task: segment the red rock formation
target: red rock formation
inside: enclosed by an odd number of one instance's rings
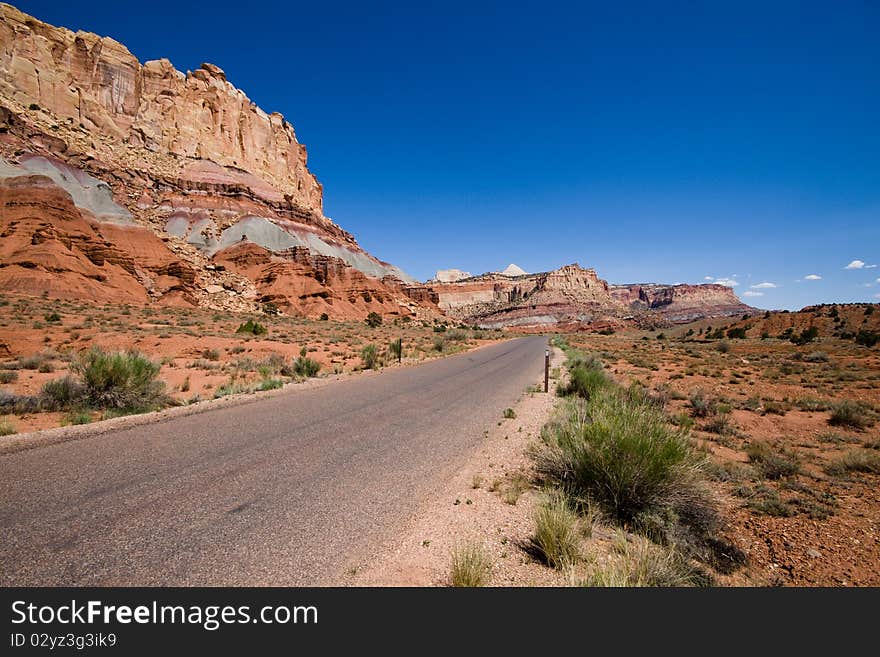
[[[196,272],[179,260],[152,231],[139,226],[101,223],[76,206],[68,193],[46,176],[27,175],[0,179],[0,290],[36,294],[47,292],[54,297],[137,303],[158,300],[177,304],[195,302],[191,294]]]
[[[430,283],[430,287],[438,294],[440,308],[458,319],[488,327],[515,327],[519,329],[544,330],[549,327],[559,330],[576,330],[582,326],[602,327],[616,325],[622,320],[649,325],[688,321],[701,317],[728,316],[753,310],[739,301],[730,288],[719,285],[677,286],[646,285],[612,286],[598,277],[595,271],[572,264],[550,272],[511,277],[495,273],[447,283]]]
[[[49,25],[0,3],[0,179],[36,173],[48,176],[73,198],[73,209],[65,205],[65,215],[81,215],[91,229],[78,232],[78,251],[90,265],[18,242],[16,254],[33,265],[26,276],[4,260],[8,285],[14,281],[33,293],[65,291],[97,299],[184,302],[231,310],[254,310],[268,295],[293,312],[313,312],[300,298],[302,277],[318,281],[323,270],[353,271],[329,278],[342,286],[334,292],[340,300],[355,288],[378,300],[370,308],[393,314],[431,297],[398,269],[362,251],[354,237],[322,214],[322,188],[306,166],[306,148],[298,143],[292,126],[278,113],[267,114],[227,81],[223,71],[210,63],[184,75],[163,59],[142,64],[121,44],[112,39]],[[235,245],[244,237],[281,257],[253,280],[236,269],[212,263],[213,255]],[[62,219],[39,184],[30,193],[31,218],[43,232]],[[107,261],[134,279],[124,281],[113,275],[96,287],[90,267],[100,260],[110,244],[115,250]],[[295,248],[307,248],[315,260],[289,254]],[[351,312],[368,311],[366,302],[352,305]],[[24,190],[27,186],[7,184],[7,189]],[[288,284],[283,278],[288,272],[295,279]]]

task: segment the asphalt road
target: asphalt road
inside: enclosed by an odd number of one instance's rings
[[[0,585],[319,585],[333,582],[344,567],[370,555],[479,445],[482,435],[543,371],[544,337],[526,337],[418,366],[393,370],[233,406],[0,456]]]

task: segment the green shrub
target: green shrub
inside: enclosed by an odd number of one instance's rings
[[[726,335],[729,339],[747,339],[746,327],[735,327],[727,330]]]
[[[237,334],[250,334],[256,336],[268,334],[268,329],[258,322],[253,321],[252,319],[248,319],[247,321],[241,324],[236,331]]]
[[[316,377],[321,368],[320,363],[302,354],[293,362],[291,369],[294,376],[306,378]]]
[[[0,370],[0,384],[9,384],[14,382],[18,380],[18,373],[12,370]]]
[[[383,317],[376,312],[370,312],[364,322],[370,327],[375,328],[383,324]]]
[[[220,352],[216,349],[206,349],[201,352],[202,359],[203,358],[210,361],[218,361],[220,357]]]
[[[564,495],[559,492],[553,492],[539,505],[535,513],[535,533],[531,540],[532,547],[541,559],[550,567],[560,569],[577,561],[580,555],[580,520],[575,512],[569,506]]]
[[[585,399],[589,399],[599,391],[608,386],[610,382],[603,370],[585,366],[580,363],[569,369],[569,378],[567,383],[560,382],[557,386],[557,395],[562,396],[576,396]]]
[[[17,431],[13,424],[7,419],[2,419],[0,422],[0,436],[4,436],[11,435],[17,433]]]
[[[71,372],[80,377],[85,389],[85,402],[91,407],[105,409],[114,409],[126,412],[141,412],[161,407],[167,403],[167,398],[164,393],[164,384],[156,379],[161,366],[135,351],[109,353],[94,348],[81,356],[70,365]]]
[[[599,389],[586,409],[569,408],[570,420],[556,425],[543,436],[549,442],[548,448],[538,459],[538,471],[552,481],[557,482],[574,497],[595,500],[612,516],[622,521],[631,521],[644,512],[670,505],[690,491],[693,477],[701,462],[689,445],[686,432],[672,429],[667,425],[663,414],[651,405],[636,402],[618,390]]]
[[[398,339],[393,341],[389,344],[388,351],[391,358],[398,360],[402,358],[402,339]]]
[[[65,425],[82,425],[91,423],[93,418],[91,412],[84,410],[74,410],[67,413],[61,422]]]
[[[361,351],[361,360],[363,369],[376,369],[379,364],[378,351],[374,344],[366,344]]]
[[[325,312],[320,315],[320,321],[329,321],[329,315]]]
[[[476,544],[468,544],[454,550],[452,557],[452,563],[451,582],[453,587],[482,587],[488,583],[491,571],[491,562],[481,547]]]
[[[262,391],[266,391],[276,389],[283,387],[283,383],[281,380],[272,378],[265,378],[257,385],[257,390]]]
[[[433,340],[433,347],[435,351],[442,353],[446,348],[447,344],[447,340],[445,336],[435,336]]]
[[[506,419],[515,419],[516,415],[515,411],[511,408],[506,408],[503,412],[503,417]]]
[[[832,411],[831,415],[828,420],[828,423],[833,426],[843,426],[861,430],[873,425],[873,422],[866,410],[856,403],[846,400],[836,405]]]

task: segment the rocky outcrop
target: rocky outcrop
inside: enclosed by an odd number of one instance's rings
[[[105,285],[88,284],[88,298],[116,301],[117,282],[143,302],[165,299],[230,310],[255,310],[267,295],[277,297],[286,289],[294,296],[284,306],[295,312],[312,312],[299,301],[299,285],[277,283],[277,273],[289,271],[298,281],[310,267],[335,269],[352,273],[329,279],[340,283],[339,297],[346,297],[350,285],[372,289],[371,297],[393,299],[382,309],[395,315],[411,305],[419,295],[417,282],[397,268],[364,252],[353,236],[322,214],[322,187],[307,168],[306,148],[298,142],[293,128],[280,114],[264,112],[228,81],[222,69],[208,63],[189,73],[178,72],[167,59],[141,63],[121,44],[108,37],[50,26],[5,4],[0,6],[0,177],[45,176],[70,196],[75,210],[92,228],[96,239],[109,240],[124,250],[136,283],[123,283],[108,275]],[[216,261],[217,255],[246,240],[280,259],[270,295],[263,272],[257,281]],[[20,191],[28,186],[32,218],[59,220],[43,182],[30,181],[14,188]],[[58,288],[44,277],[29,276],[26,289],[37,294]],[[35,249],[29,257],[37,266],[55,267],[55,276],[67,276],[59,262],[41,264]],[[157,243],[172,260],[154,268]],[[357,283],[354,271],[373,282]],[[171,283],[167,276],[179,279],[183,288]],[[81,267],[69,275],[88,275]],[[155,273],[146,279],[133,271]]]
[[[438,294],[438,307],[454,318],[488,328],[515,327],[522,329],[546,330],[550,328],[572,330],[586,326],[599,328],[626,323],[650,326],[689,321],[699,318],[735,315],[754,310],[739,301],[731,289],[720,285],[674,286],[649,285],[611,286],[599,277],[594,269],[583,269],[575,263],[550,272],[528,275],[506,275],[502,273],[490,273],[455,282],[427,284]]]
[[[24,106],[35,104],[62,120],[70,118],[89,132],[95,132],[134,146],[187,158],[204,159],[247,171],[272,185],[277,191],[318,216],[322,210],[322,188],[306,166],[306,149],[297,140],[292,126],[278,113],[267,114],[230,83],[221,69],[208,63],[187,74],[176,70],[166,58],[141,64],[123,45],[111,38],[50,26],[4,4],[0,6],[0,92]]]

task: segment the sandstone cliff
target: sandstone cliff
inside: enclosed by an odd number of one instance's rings
[[[0,4],[0,175],[5,191],[3,230],[16,240],[4,244],[0,254],[0,289],[32,293],[69,294],[108,301],[126,299],[194,304],[236,310],[253,310],[270,301],[296,312],[313,312],[299,297],[323,267],[339,274],[326,279],[336,287],[330,299],[363,298],[363,291],[387,301],[380,310],[389,313],[437,312],[430,295],[403,272],[361,250],[354,237],[322,214],[322,187],[307,167],[306,148],[298,142],[293,127],[278,113],[265,113],[229,82],[221,69],[208,63],[189,73],[178,72],[167,59],[141,63],[121,44],[108,37],[50,26],[6,4]],[[244,243],[253,244],[268,253],[271,261],[289,259],[289,266],[273,268],[290,279],[267,289],[264,276],[226,262],[230,249]],[[82,246],[78,253],[91,264],[49,258],[45,241]],[[343,304],[321,311],[342,318],[369,312],[364,304]],[[99,264],[82,254],[97,251],[88,239],[104,244],[115,255]],[[18,195],[27,200],[27,222],[14,209]],[[119,265],[128,277],[100,268]],[[77,240],[67,239],[75,223]],[[30,274],[19,271],[26,259]],[[117,264],[124,255],[128,268]],[[284,289],[294,296],[282,299]]]
[[[489,328],[512,327],[536,330],[576,329],[584,326],[601,327],[624,324],[658,326],[708,317],[732,316],[754,310],[741,303],[730,288],[719,285],[646,285],[612,286],[598,277],[596,271],[571,264],[550,272],[526,275],[507,275],[503,273],[490,273],[462,280],[445,282],[433,281],[427,284],[437,294],[439,307],[449,315],[460,320]]]

